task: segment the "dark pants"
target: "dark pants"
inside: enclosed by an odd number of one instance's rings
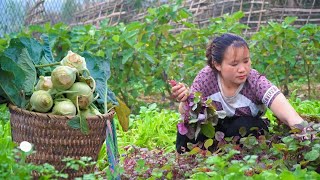
[[[246,131],[245,130],[246,134],[243,136],[247,136],[251,134],[255,136],[263,135],[264,131],[268,131],[268,121],[260,118],[261,117],[241,116],[239,117],[227,117],[223,119],[219,119],[217,126],[215,128],[215,132],[220,131],[224,133],[225,137],[240,136],[241,138],[241,135],[239,131],[241,127],[244,127]],[[200,133],[199,134],[197,139],[190,139],[185,135],[181,135],[178,131],[176,141],[176,149],[178,153],[182,153],[185,152],[181,149],[185,149],[186,151],[190,151],[187,147],[187,143],[191,143],[195,144],[198,142],[203,142],[208,138],[204,135]]]

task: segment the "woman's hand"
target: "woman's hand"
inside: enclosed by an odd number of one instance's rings
[[[171,89],[172,94],[173,98],[174,98],[178,101],[181,102],[185,102],[187,100],[189,93],[189,89],[185,84],[181,83],[177,83],[173,85]]]

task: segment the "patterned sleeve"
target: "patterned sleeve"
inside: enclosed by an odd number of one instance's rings
[[[212,70],[209,66],[207,66],[201,70],[197,75],[194,80],[191,87],[191,92],[201,92],[204,97],[211,95],[213,88],[214,90],[214,86],[213,82],[215,81],[215,78],[214,74]]]
[[[203,73],[199,72],[201,73],[198,73],[193,82],[191,86],[191,92],[199,92],[203,93],[203,86],[205,77],[204,77]]]
[[[250,73],[250,78],[252,85],[253,88],[257,98],[264,104],[268,107],[270,107],[273,101],[277,95],[281,93],[281,91],[267,79],[264,75],[260,75],[256,70],[252,70]]]

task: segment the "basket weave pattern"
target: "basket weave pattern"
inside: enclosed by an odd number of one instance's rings
[[[111,120],[113,118],[114,112],[99,116],[88,117],[87,120],[89,127],[89,134],[86,135],[81,133],[79,129],[73,129],[66,124],[73,116],[60,116],[43,113],[38,113],[24,110],[12,105],[9,105],[9,109],[11,114],[10,120],[11,124],[12,137],[13,141],[19,144],[20,142],[25,141],[32,143],[36,152],[29,156],[27,160],[35,164],[39,164],[48,163],[54,166],[59,171],[65,167],[65,163],[60,161],[66,157],[78,159],[83,156],[92,157],[95,162],[106,137],[106,124],[107,120]],[[77,171],[67,169],[62,172],[68,173],[70,178],[81,176],[84,174],[92,172],[93,168],[88,168]]]

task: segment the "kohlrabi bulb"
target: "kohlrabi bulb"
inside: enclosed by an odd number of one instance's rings
[[[91,105],[90,104],[89,108],[82,111],[82,115],[86,117],[92,116],[101,115],[101,114],[98,109],[97,109]]]
[[[77,69],[80,74],[82,74],[85,70],[85,72],[89,73],[88,68],[87,70],[85,58],[69,50],[67,56],[62,59],[61,61],[61,65],[66,66],[72,67]]]
[[[37,112],[41,112],[43,113],[47,112],[52,108],[53,104],[53,100],[51,96],[48,91],[42,90],[38,90],[33,93],[30,99],[31,109]]]
[[[52,88],[53,85],[52,84],[51,77],[49,76],[40,76],[37,84],[35,88],[36,92],[38,90],[46,90],[46,91]]]
[[[75,82],[76,78],[77,69],[67,66],[58,66],[52,71],[51,75],[51,79],[53,86],[53,88],[61,91],[69,89],[73,84]]]
[[[67,94],[67,98],[70,99],[76,106],[77,96],[78,98],[78,102],[80,110],[81,109],[87,109],[91,103],[92,103],[94,99],[93,95],[93,91],[86,83],[82,82],[77,82],[72,85],[72,87],[68,90],[70,91],[74,91],[74,93],[69,93]]]
[[[76,108],[72,101],[66,98],[62,98],[64,99],[57,99],[54,101],[54,105],[52,111],[53,114],[58,115],[72,116],[76,115]]]

